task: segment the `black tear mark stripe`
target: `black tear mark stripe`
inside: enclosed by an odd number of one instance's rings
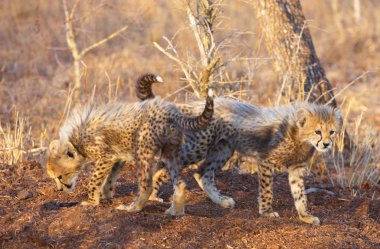
[[[319,142],[321,142],[323,138],[322,139],[322,134],[321,132],[320,138],[317,143],[317,147],[319,147]]]

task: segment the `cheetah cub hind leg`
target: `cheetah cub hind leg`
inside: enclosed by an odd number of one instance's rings
[[[215,174],[215,170],[219,169],[229,160],[233,153],[227,140],[222,140],[210,150],[205,161],[201,165],[198,170],[198,172],[193,175],[201,189],[205,192],[212,201],[217,204],[224,208],[234,208],[235,204],[234,199],[228,196],[222,195],[216,187],[214,182]]]
[[[212,173],[214,172],[211,173],[206,175],[202,177],[199,173],[195,173],[193,176],[197,182],[199,186],[209,197],[213,202],[219,205],[224,208],[234,208],[235,204],[235,200],[232,198],[228,196],[221,195],[219,191],[216,188],[213,181],[209,181],[211,180],[209,179],[214,177]]]
[[[173,201],[171,206],[164,212],[167,214],[169,214],[173,216],[181,216],[185,214],[185,208],[184,210],[185,202],[185,198],[186,200],[185,193],[186,185],[182,180],[179,184],[174,187],[175,189],[173,197]]]
[[[162,203],[165,201],[163,199],[158,197],[158,193],[159,189],[162,184],[162,183],[166,182],[170,180],[167,169],[166,168],[162,168],[155,173],[153,177],[153,190],[149,198],[150,201],[156,201]],[[159,162],[162,163],[164,162]]]

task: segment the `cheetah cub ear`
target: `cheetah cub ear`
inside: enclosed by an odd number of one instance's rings
[[[305,124],[307,119],[310,113],[307,109],[303,108],[301,108],[297,110],[296,115],[296,120],[297,124],[301,129]]]
[[[77,154],[77,152],[74,146],[69,142],[65,142],[65,143],[61,145],[59,140],[54,140],[50,143],[49,148],[49,152],[48,150],[49,155],[53,156],[55,155],[61,157],[61,156],[65,156],[71,158],[75,158]]]
[[[53,155],[58,153],[58,150],[60,146],[60,141],[58,140],[54,140],[50,143],[49,147],[48,152],[49,155]]]

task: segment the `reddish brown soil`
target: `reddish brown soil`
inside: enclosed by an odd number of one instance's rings
[[[257,194],[257,177],[253,175],[240,175],[234,172],[219,172],[217,178],[217,183],[222,192],[234,197],[237,202],[235,209],[229,210],[221,208],[209,201],[188,173],[186,177],[188,188],[186,216],[174,218],[164,214],[165,209],[169,206],[169,202],[163,203],[149,202],[148,206],[141,213],[130,213],[114,210],[118,204],[132,202],[135,185],[134,169],[125,169],[117,182],[116,193],[113,203],[105,203],[97,207],[85,207],[73,204],[85,198],[85,172],[81,175],[78,186],[73,193],[58,192],[54,190],[53,181],[48,178],[38,163],[18,165],[16,169],[4,166],[0,174],[0,248],[38,248],[42,247],[65,248],[380,248],[380,226],[379,222],[380,200],[372,201],[367,197],[355,198],[348,194],[338,197],[317,193],[309,194],[310,211],[321,219],[322,225],[317,227],[302,223],[298,220],[289,190],[286,177],[282,175],[276,176],[274,209],[278,211],[281,217],[273,219],[260,217],[258,213]],[[170,198],[170,185],[163,187],[162,196],[167,202]],[[315,184],[308,180],[308,186]]]

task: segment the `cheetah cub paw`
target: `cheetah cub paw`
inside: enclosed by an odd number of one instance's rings
[[[164,200],[163,199],[156,196],[151,195],[149,198],[150,201],[156,201],[162,203],[164,203]]]
[[[229,197],[225,197],[223,198],[222,199],[220,205],[224,208],[230,208],[230,209],[234,208],[235,204],[235,202],[233,198]]]
[[[142,210],[142,208],[137,206],[137,205],[134,204],[136,203],[131,203],[130,205],[126,205],[122,204],[117,207],[116,209],[119,210],[124,210],[128,212],[138,212]]]
[[[299,219],[306,223],[314,225],[320,225],[320,221],[319,218],[311,215],[306,215],[308,216],[302,216],[298,217],[301,218]]]
[[[260,214],[265,217],[270,217],[275,218],[280,217],[278,213],[273,211],[267,211]]]
[[[171,208],[168,208],[165,212],[166,214],[170,214],[172,216],[183,216],[185,214],[184,207],[178,208],[176,208],[172,206],[169,207]]]

